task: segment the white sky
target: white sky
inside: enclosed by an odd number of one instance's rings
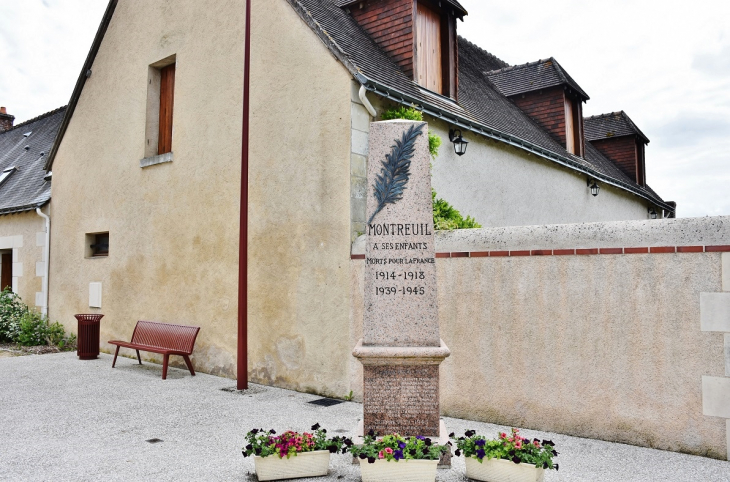
[[[647,148],[647,181],[664,199],[678,201],[678,216],[730,215],[730,1],[726,0],[615,0],[603,2],[580,0],[513,0],[505,3],[488,0],[460,0],[470,14],[459,26],[459,33],[512,65],[554,56],[591,98],[584,107],[585,116],[624,110],[652,141]],[[108,1],[104,0],[0,0],[0,104],[16,117],[17,124],[67,103]]]

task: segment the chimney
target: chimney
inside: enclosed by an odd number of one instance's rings
[[[0,133],[8,130],[12,128],[15,117],[11,115],[7,114],[6,107],[0,107]]]
[[[486,72],[489,79],[501,93],[511,100],[569,152],[580,157],[584,156],[584,144],[582,104],[590,98],[553,57],[548,59]]]
[[[422,87],[442,95],[456,99],[458,82],[458,50],[456,28],[456,20],[464,17],[467,13],[457,0],[335,0],[335,4],[347,10],[352,17],[382,50],[400,67],[404,74]]]
[[[641,186],[646,186],[645,161],[645,148],[649,140],[623,111],[588,117],[584,119],[586,141],[588,141],[632,180]]]

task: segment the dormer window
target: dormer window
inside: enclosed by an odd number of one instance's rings
[[[564,95],[565,115],[565,126],[566,148],[568,152],[580,157],[584,156],[584,142],[582,117],[582,102],[578,99],[574,98],[569,95]]]
[[[1,185],[18,169],[15,167],[10,167],[5,169],[4,169],[0,175],[0,185]]]
[[[415,55],[415,80],[421,86],[436,93],[455,98],[456,94],[455,84],[456,78],[456,20],[454,16],[449,14],[449,8],[440,8],[440,2],[434,4],[421,0],[416,3],[415,42],[416,46]]]
[[[353,18],[400,68],[405,75],[411,78],[423,88],[456,100],[458,80],[458,52],[456,28],[456,20],[464,17],[467,13],[457,0],[335,0],[335,4],[347,10]]]

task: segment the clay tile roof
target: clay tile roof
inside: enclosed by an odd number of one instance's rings
[[[629,135],[638,135],[647,145],[650,141],[633,122],[623,110],[618,112],[608,113],[584,118],[584,129],[586,141],[590,141]]]
[[[576,91],[583,100],[588,100],[589,96],[585,92],[560,65],[555,59],[551,58],[534,62],[487,71],[486,74],[504,96],[512,96],[546,88],[564,85]]]
[[[9,168],[13,167],[17,168],[0,186],[0,215],[32,210],[45,204],[51,199],[51,183],[43,179],[46,174],[44,167],[45,161],[52,147],[66,110],[64,106],[30,120],[17,125],[7,131],[0,133],[0,173]]]

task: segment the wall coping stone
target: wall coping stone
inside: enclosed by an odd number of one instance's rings
[[[599,254],[600,249],[609,254],[638,254],[648,248],[651,253],[730,252],[730,216],[709,217],[571,224],[535,226],[522,226],[487,228],[435,232],[436,253],[449,255],[440,257],[451,257],[450,253],[514,252],[524,256],[524,251],[529,251],[531,255],[547,255],[549,250],[553,250],[553,255],[573,254],[567,250],[576,250],[575,254]],[[361,235],[352,245],[352,255],[364,255],[366,235]]]

